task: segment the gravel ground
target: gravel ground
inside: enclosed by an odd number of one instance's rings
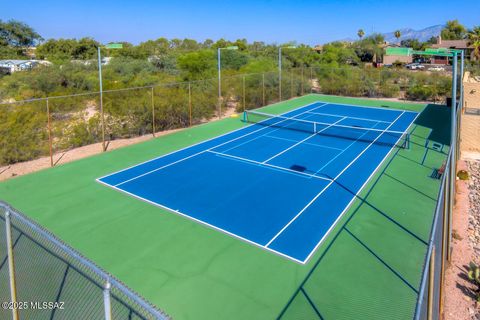
[[[468,185],[469,193],[469,225],[468,230],[469,244],[473,252],[473,261],[480,264],[480,161],[471,160],[466,162],[470,178]],[[472,319],[480,319],[480,311],[478,307],[477,308],[471,307],[469,309],[469,313],[472,317]]]
[[[480,161],[467,161],[467,165],[470,176],[469,185],[468,183],[470,205],[469,212],[469,226],[468,230],[469,236],[469,240],[470,245],[473,250],[474,254],[474,261],[480,264]]]

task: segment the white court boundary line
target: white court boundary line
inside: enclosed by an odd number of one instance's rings
[[[272,249],[253,241],[228,231],[199,219],[193,217],[193,216],[181,212],[147,199],[125,190],[109,184],[102,181],[97,181],[101,184],[105,185],[105,186],[121,192],[152,205],[159,207],[165,210],[201,224],[228,235],[241,240],[245,242],[266,250],[267,251],[274,253],[280,256],[301,264],[305,264],[302,261],[285,254],[279,251]]]
[[[248,243],[264,249],[277,255],[301,264],[306,264],[308,261],[331,231],[350,206],[357,196],[389,155],[395,149],[392,148],[365,182],[343,211],[312,250],[307,258],[302,261],[276,250],[260,244],[248,239],[193,217],[189,215],[144,198],[100,180],[113,175],[159,159],[187,149],[239,131],[250,127],[257,124],[252,124],[208,139],[199,142],[140,163],[95,179],[98,183],[131,196],[135,198],[150,204],[164,209],[170,212],[184,217],[233,237],[244,241]],[[317,101],[311,103],[293,110],[287,111],[279,115],[284,115],[297,110],[311,106],[318,103],[321,103],[321,105],[311,110],[330,104],[341,105],[364,108],[375,108],[383,110],[391,110],[402,111],[397,109],[376,107],[366,107],[354,105],[342,104],[331,102],[326,102],[317,100]],[[403,111],[406,112],[417,113],[417,115],[405,132],[407,132],[420,113],[412,111]],[[308,112],[308,110],[294,116],[298,116]],[[294,171],[298,174],[300,172]]]
[[[243,138],[257,132],[271,128],[270,126],[266,126],[243,135],[232,139],[196,153],[167,164],[158,168],[143,173],[132,178],[128,179],[116,184],[115,187],[132,181],[158,171],[175,164],[186,160],[204,153],[213,149],[229,143]],[[315,110],[327,104],[322,104],[311,110]],[[298,116],[307,112],[305,111],[294,116]],[[160,158],[167,156],[169,154],[159,157]],[[283,120],[276,123],[279,123],[287,120]],[[231,133],[239,130],[240,129],[230,132]],[[176,151],[178,152],[187,148]],[[306,107],[312,105],[312,104],[305,106]],[[250,126],[255,125],[254,123]],[[117,174],[114,173],[110,175]],[[210,140],[204,141],[206,142]],[[121,172],[125,170],[119,171]],[[296,110],[291,110],[294,111]],[[171,152],[174,153],[176,152]]]
[[[218,152],[211,150],[206,151],[223,157],[230,158],[246,162],[265,167],[268,167],[282,171],[285,171],[289,173],[292,173],[306,176],[310,178],[315,178],[328,181],[332,181],[332,179],[327,178],[320,176],[310,174],[282,167],[266,163],[253,160],[236,156],[219,152]]]
[[[377,141],[384,133],[386,131],[397,121],[398,121],[405,112],[403,112],[385,129],[384,129],[382,133],[377,137],[364,149],[339,173],[334,178],[329,184],[325,187],[298,213],[266,244],[267,247],[275,241],[290,225],[300,217],[302,213],[306,211],[335,181],[352,165],[373,145],[373,143]]]

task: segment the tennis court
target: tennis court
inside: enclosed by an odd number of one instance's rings
[[[419,113],[411,111],[320,102],[314,102],[278,116],[252,111],[246,111],[238,121],[243,121],[247,125],[240,129],[97,179],[101,183],[135,197],[300,263],[306,263],[364,186],[394,148],[409,148],[409,129]]]

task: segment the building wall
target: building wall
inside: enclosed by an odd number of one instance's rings
[[[413,60],[412,56],[408,56],[390,55],[384,55],[383,58],[383,64],[392,64],[396,62],[397,61],[399,61],[403,63],[412,63],[413,61]]]
[[[471,77],[469,72],[466,72],[463,80],[464,96],[464,112],[462,113],[461,126],[461,147],[462,155],[473,152],[480,152],[480,82]]]
[[[480,82],[471,77],[469,72],[466,72],[464,78],[463,82],[464,92],[464,108],[473,109],[480,109]]]
[[[431,63],[433,64],[448,65],[449,63],[448,59],[445,57],[432,57],[431,59]]]
[[[480,152],[480,115],[467,114],[463,113],[461,121],[461,149],[462,155],[468,152]]]

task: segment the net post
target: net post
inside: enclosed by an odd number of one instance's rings
[[[265,73],[262,73],[262,100],[263,104],[261,105],[265,106],[266,105],[265,96]]]
[[[47,120],[47,126],[48,134],[49,146],[50,166],[52,167],[54,166],[53,157],[53,145],[52,134],[51,121],[51,117],[49,104],[49,100],[50,99],[46,98],[46,102]]]
[[[191,128],[192,124],[192,101],[191,86],[191,82],[188,82],[188,94],[189,112],[189,125]]]
[[[15,307],[17,300],[16,282],[15,273],[14,260],[12,240],[11,229],[11,212],[6,208],[5,215],[6,241],[7,243],[7,255],[8,263],[9,279],[10,291],[11,303],[14,304],[14,308],[12,308],[12,320],[19,320],[18,308]]]
[[[427,316],[427,320],[432,320],[433,318],[433,309],[434,287],[434,275],[435,269],[434,265],[435,257],[435,247],[432,243],[432,250],[429,263],[429,274],[428,295]]]
[[[151,97],[152,115],[152,134],[154,138],[155,136],[156,129],[155,126],[155,112],[154,95],[154,88],[152,85],[151,90]]]
[[[110,294],[111,288],[111,284],[109,280],[107,280],[105,284],[103,292],[104,300],[104,308],[105,320],[110,320],[112,319],[111,306],[111,298]]]

